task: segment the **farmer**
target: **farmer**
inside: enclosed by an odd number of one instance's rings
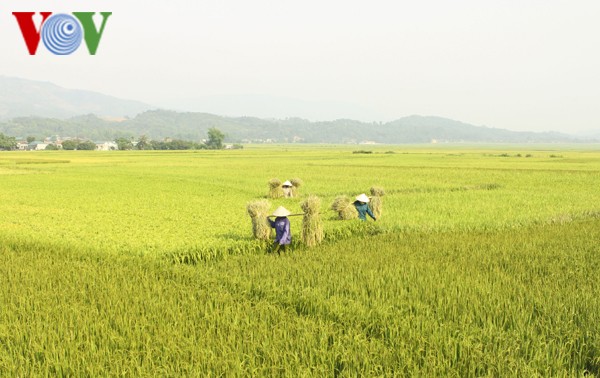
[[[288,210],[281,206],[275,210],[271,216],[267,217],[271,228],[275,228],[276,234],[274,245],[274,252],[280,254],[281,250],[286,251],[287,247],[291,242],[290,222],[287,217],[291,214]],[[268,219],[271,217],[275,217],[275,220]]]
[[[366,221],[366,217],[367,213],[375,222],[377,220],[376,219],[368,205],[369,199],[366,195],[366,194],[363,193],[356,197],[356,202],[355,200],[354,205],[358,213],[358,216],[361,221]]]
[[[283,192],[285,198],[289,198],[293,197],[292,183],[290,181],[286,181],[282,184],[282,188]]]

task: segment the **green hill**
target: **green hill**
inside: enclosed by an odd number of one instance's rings
[[[386,143],[390,144],[413,143],[447,142],[530,143],[576,142],[581,140],[564,134],[554,133],[516,132],[506,130],[476,126],[440,117],[408,116],[389,123],[368,123],[343,119],[326,122],[313,122],[298,118],[290,118],[279,120],[248,117],[232,118],[203,113],[185,113],[161,110],[154,110],[142,113],[133,118],[120,121],[113,121],[100,118],[94,115],[79,116],[63,120],[55,118],[21,117],[0,123],[0,132],[14,136],[26,136],[30,135],[41,137],[52,135],[71,136],[94,139],[112,139],[123,136],[136,136],[145,135],[154,139],[162,139],[167,137],[191,140],[200,140],[206,138],[208,128],[215,127],[227,134],[226,140],[232,142],[269,142],[288,143],[293,142],[316,143]]]
[[[152,106],[140,102],[124,100],[94,92],[66,89],[50,83],[0,76],[0,132],[12,136],[22,137],[33,136],[40,138],[52,135],[87,138],[96,140],[145,135],[153,139],[174,138],[197,141],[206,138],[208,128],[215,127],[226,133],[228,142],[274,142],[283,143],[294,142],[317,143],[363,143],[368,142],[397,144],[401,143],[460,142],[521,143],[533,142],[546,143],[579,141],[574,137],[557,133],[518,132],[472,125],[449,119],[438,117],[410,116],[386,123],[377,122],[369,123],[348,119],[341,119],[323,122],[313,122],[300,118],[270,119],[251,117],[226,117],[205,113],[178,112],[165,110],[151,110]],[[587,137],[579,137],[579,140],[599,139],[591,134]]]

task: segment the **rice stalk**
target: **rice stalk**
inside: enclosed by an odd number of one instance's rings
[[[324,235],[323,224],[320,213],[321,199],[315,195],[311,195],[300,205],[304,213],[301,234],[301,239],[307,247],[311,247],[319,244],[322,242]]]
[[[279,179],[275,178],[271,178],[268,183],[269,189],[268,197],[271,198],[275,199],[276,198],[280,198],[284,195],[282,187],[282,183]]]
[[[370,192],[372,196],[374,196],[383,197],[385,194],[384,188],[376,186],[372,186],[370,189]]]
[[[385,190],[381,187],[374,186],[370,188],[371,197],[369,203],[369,207],[373,213],[373,214],[378,220],[382,214],[383,200],[382,198],[385,194]]]
[[[270,202],[266,200],[259,200],[248,203],[247,207],[247,211],[250,216],[252,220],[252,226],[253,234],[256,239],[263,240],[269,240],[271,235],[271,228],[267,220],[269,214],[269,210],[271,206]]]
[[[291,193],[293,197],[297,197],[299,194],[299,188],[303,185],[303,181],[299,178],[294,178],[290,180],[291,184],[292,184]]]
[[[338,213],[338,219],[345,220],[355,219],[358,218],[358,213],[353,203],[348,196],[342,195],[335,198],[333,203],[330,208]]]
[[[293,186],[297,188],[301,187],[303,185],[303,181],[299,178],[294,178],[290,180],[290,181],[292,185]]]

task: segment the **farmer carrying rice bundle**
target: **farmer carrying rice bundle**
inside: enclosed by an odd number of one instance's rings
[[[271,216],[267,217],[269,223],[271,227],[275,229],[276,233],[274,244],[274,252],[280,253],[282,248],[285,253],[287,247],[291,242],[290,222],[288,217],[292,213],[283,207],[281,206],[275,210]],[[268,219],[275,216],[274,220]]]
[[[368,205],[369,201],[370,201],[368,197],[364,193],[359,195],[355,198],[356,200],[354,204],[354,205],[358,213],[358,218],[362,221],[366,221],[366,217],[367,213],[375,222],[376,218],[371,210]]]

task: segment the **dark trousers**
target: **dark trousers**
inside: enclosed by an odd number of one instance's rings
[[[273,253],[277,252],[275,253],[281,254],[281,252],[286,252],[287,250],[287,244],[280,244],[277,242],[275,242],[273,246]]]

